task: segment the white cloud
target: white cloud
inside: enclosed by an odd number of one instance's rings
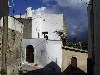
[[[84,4],[89,2],[89,0],[42,0],[43,3],[46,3],[52,1],[56,1],[59,6],[64,7],[77,6],[82,5],[80,4]]]
[[[35,10],[34,9],[32,10],[33,14],[35,14],[39,15],[43,14],[46,9],[46,7],[41,7]]]
[[[72,25],[71,33],[69,33],[73,36],[76,36],[77,35],[77,31],[78,29],[77,25]]]
[[[71,36],[76,36],[77,35],[76,32],[72,32],[74,31],[70,32]]]
[[[33,9],[32,11],[34,15],[41,15],[45,13],[47,14],[51,14],[55,13],[55,10],[54,10],[50,8],[45,7],[41,7],[35,10]]]

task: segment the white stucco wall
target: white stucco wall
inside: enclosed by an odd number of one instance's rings
[[[46,48],[46,40],[45,39],[24,39],[22,40],[22,62],[24,64],[24,63],[28,63],[28,62],[26,62],[26,48],[28,45],[32,45],[34,49],[34,52],[36,52],[34,53],[35,56],[34,56],[34,63],[38,64],[42,66],[42,64],[41,64],[42,62],[40,60],[41,60],[42,57],[41,57],[41,54],[40,54],[41,50],[45,51]],[[39,61],[40,61],[40,62]]]
[[[23,48],[22,55],[22,62],[23,64],[28,63],[28,64],[30,63],[26,62],[26,48],[28,45],[32,45],[34,48],[34,53],[35,51],[34,58],[34,63],[40,65],[42,67],[44,67],[51,62],[55,62],[61,69],[62,61],[62,42],[60,41],[48,41],[42,38],[41,39],[37,38],[38,39],[23,39],[22,42],[22,50]]]
[[[61,69],[62,61],[62,42],[60,41],[47,41],[46,45],[47,55],[48,59],[48,63],[52,61],[55,62]]]
[[[53,32],[57,31],[64,30],[63,28],[64,24],[63,19],[63,14],[45,14],[41,15],[33,15],[32,20],[33,18],[32,25],[32,38],[38,38],[38,34],[38,32],[40,37],[39,38],[44,38],[43,34],[41,33],[44,32],[48,32],[48,39],[53,40],[60,40],[60,37],[55,33]]]
[[[23,29],[24,25],[14,18],[9,16],[8,17],[8,28],[19,32],[22,33],[23,33]],[[3,24],[3,19],[2,17],[0,24],[1,23],[0,25],[2,28]]]
[[[27,10],[27,14],[26,12],[27,17],[32,17],[32,7],[29,7],[25,10]]]
[[[21,15],[21,18],[28,18],[28,17],[32,18],[32,38],[44,38],[44,34],[43,36],[42,32],[48,32],[48,39],[51,40],[60,40],[60,36],[59,38],[58,34],[54,33],[56,31],[64,31],[65,36],[66,34],[66,27],[64,26],[66,26],[64,22],[64,19],[63,14],[51,14],[43,13],[38,10],[40,9],[35,10],[37,11],[33,10],[31,9],[33,8],[29,7],[26,9],[27,11],[28,12],[23,15]],[[15,15],[16,18],[20,18],[20,15]],[[43,10],[46,8],[44,7],[40,8]],[[40,12],[42,14],[39,14],[39,12]]]

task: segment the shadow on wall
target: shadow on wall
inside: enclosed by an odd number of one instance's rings
[[[61,68],[54,62],[52,62],[50,63],[44,67],[44,68],[31,71],[28,72],[23,75],[87,75],[85,72],[78,68],[75,68],[71,66],[73,65],[69,65],[63,72],[61,72]]]

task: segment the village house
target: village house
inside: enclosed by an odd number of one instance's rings
[[[79,68],[74,70],[75,74],[79,69],[79,72],[81,75],[85,73],[87,72],[87,62],[88,52],[80,49],[68,48],[70,47],[65,46],[66,44],[67,30],[66,26],[67,27],[64,19],[64,15],[62,14],[50,14],[42,13],[34,14],[31,7],[28,7],[27,9],[27,13],[24,15],[15,15],[15,17],[8,17],[8,29],[9,27],[8,34],[8,53],[7,60],[9,65],[8,66],[8,75],[17,75],[19,69],[23,71],[24,72],[40,69],[42,69],[42,68],[46,70],[60,72],[64,72],[66,75],[66,70],[70,71],[70,73],[72,73],[72,69],[71,68],[69,69],[67,68],[71,65],[73,65],[73,67],[77,68]],[[0,34],[2,40],[2,31],[3,21],[1,18],[0,25]],[[1,44],[2,46],[2,42],[1,40]],[[80,72],[81,72],[84,72],[81,74]]]
[[[23,36],[23,29],[24,25],[17,20],[16,19],[16,18],[8,16],[8,42],[7,57],[7,67],[8,75],[14,72],[14,70],[16,70],[18,74],[18,69],[20,65],[21,50],[22,48],[21,47],[21,43]],[[1,18],[0,23],[0,69],[1,71],[2,61],[2,41],[3,37],[2,39],[3,31],[3,18]]]
[[[33,12],[30,6],[29,8],[28,6],[27,10],[27,14],[22,16],[22,18],[31,19],[32,19],[32,38],[27,38],[22,40],[22,54],[21,61],[23,66],[24,64],[23,70],[26,70],[27,72],[27,67],[24,66],[29,65],[34,67],[30,69],[32,70],[33,68],[34,70],[38,69],[43,68],[51,70],[55,70],[59,72],[62,72],[66,70],[68,66],[73,64],[70,62],[74,62],[74,66],[78,67],[79,72],[77,73],[83,74],[87,72],[87,64],[88,52],[86,51],[84,51],[80,49],[76,49],[66,48],[62,49],[63,45],[64,46],[63,42],[64,44],[62,37],[66,38],[67,36],[66,29],[67,31],[65,20],[64,22],[64,18],[63,14],[49,14],[43,13],[33,14]],[[50,65],[52,61],[53,62],[57,65],[55,65],[53,63],[51,67],[47,65],[50,63]],[[14,17],[20,18],[18,16],[18,15]],[[48,66],[48,67],[46,67],[44,66]],[[76,58],[74,59],[71,58]]]
[[[56,68],[56,66],[55,65],[48,69],[52,69],[50,70],[54,69],[60,72],[61,71],[62,59],[62,49],[63,43],[62,45],[61,35],[60,37],[58,33],[57,35],[57,32],[61,32],[63,33],[62,35],[66,36],[66,26],[64,20],[63,14],[50,14],[34,15],[34,14],[30,16],[30,15],[32,11],[30,8],[31,7],[27,8],[27,17],[25,18],[32,18],[32,38],[24,39],[22,41],[22,49],[23,47],[22,54],[22,64],[27,64],[35,66],[33,65],[37,64],[37,68],[39,66],[41,68],[45,67],[48,64],[52,62],[56,63],[59,67],[60,68]]]

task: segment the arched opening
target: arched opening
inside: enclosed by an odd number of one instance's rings
[[[30,63],[34,63],[34,49],[32,45],[28,45],[26,48],[26,61]]]
[[[77,58],[76,57],[72,57],[71,60],[71,71],[76,71],[77,69]]]

